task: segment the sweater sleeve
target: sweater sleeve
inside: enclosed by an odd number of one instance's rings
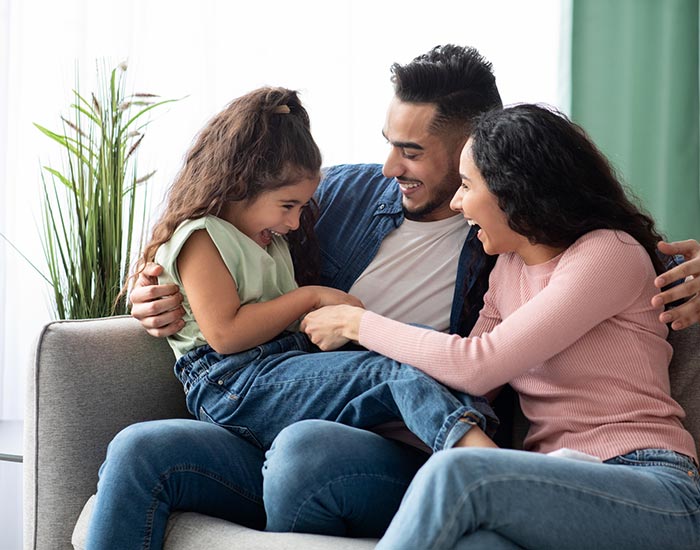
[[[584,235],[563,253],[546,287],[496,325],[498,319],[491,299],[486,301],[471,337],[465,338],[403,324],[367,311],[361,318],[359,343],[367,348],[420,369],[449,387],[475,395],[482,395],[522,374],[567,348],[596,325],[628,308],[653,281],[655,274],[650,260],[644,248],[626,234],[607,230],[600,230]],[[500,258],[491,279],[487,297],[498,292],[504,277],[503,266]]]

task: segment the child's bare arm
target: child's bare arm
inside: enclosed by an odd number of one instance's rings
[[[236,285],[213,242],[206,231],[202,230],[193,233],[182,248],[177,261],[179,274],[195,318],[205,338],[211,347],[220,353],[234,353],[245,350],[272,339],[307,312],[323,305],[345,303],[360,304],[359,300],[339,290],[317,286],[302,287],[268,302],[241,305]]]

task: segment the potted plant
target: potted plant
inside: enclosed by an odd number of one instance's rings
[[[94,318],[129,313],[126,298],[122,291],[128,277],[133,248],[140,250],[147,223],[147,188],[144,184],[155,172],[139,176],[136,163],[138,150],[143,141],[150,111],[174,100],[157,100],[157,96],[149,93],[126,93],[126,62],[112,69],[98,68],[98,90],[87,96],[75,89],[68,116],[62,118],[62,131],[55,132],[35,123],[38,129],[62,147],[63,164],[61,169],[49,166],[43,166],[42,243],[48,271],[48,281],[52,288],[56,316],[60,319]]]

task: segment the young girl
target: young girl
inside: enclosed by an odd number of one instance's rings
[[[563,116],[540,106],[523,105],[486,114],[479,120],[460,158],[462,185],[450,205],[479,229],[478,236],[487,254],[499,254],[479,319],[468,339],[406,326],[350,305],[332,306],[310,314],[302,325],[313,341],[325,349],[333,346],[337,334],[424,371],[452,388],[481,395],[509,382],[519,394],[521,406],[531,425],[524,446],[529,452],[495,449],[454,449],[434,454],[417,475],[378,548],[628,548],[639,547],[692,548],[700,541],[700,485],[695,442],[680,422],[685,414],[669,394],[668,364],[672,353],[665,326],[657,322],[660,309],[651,307],[655,275],[664,271],[655,249],[659,238],[652,221],[628,200],[606,160],[582,131]],[[554,452],[584,459],[578,460],[547,455]]]
[[[184,297],[185,327],[168,340],[177,357],[175,371],[186,391],[188,409],[198,419],[218,424],[265,450],[283,427],[305,418],[336,420],[362,428],[402,418],[428,446],[434,446],[437,434],[446,433],[439,447],[466,444],[475,437],[488,444],[480,429],[494,429],[495,419],[485,401],[452,392],[419,371],[411,372],[373,354],[363,352],[371,369],[334,370],[331,355],[326,362],[297,360],[294,371],[279,364],[292,355],[302,356],[315,349],[298,329],[298,320],[310,311],[326,305],[343,304],[362,306],[358,299],[336,289],[307,284],[315,280],[318,256],[313,231],[313,196],[320,178],[321,155],[311,135],[308,116],[294,92],[279,88],[262,88],[235,100],[209,123],[199,135],[169,193],[166,208],[142,257],[142,266],[153,260],[165,267],[161,282],[178,283]],[[426,416],[426,406],[415,399],[422,392],[432,409]]]

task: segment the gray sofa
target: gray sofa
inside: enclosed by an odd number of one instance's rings
[[[188,417],[180,384],[172,373],[173,356],[165,340],[148,337],[136,321],[127,316],[93,320],[52,322],[45,326],[38,338],[34,364],[30,371],[25,421],[24,486],[24,549],[58,550],[84,547],[86,528],[99,467],[104,458],[107,445],[116,433],[129,424],[149,419]],[[235,548],[258,549],[355,549],[372,548],[375,541],[297,534],[262,533],[221,520],[193,513],[175,513],[169,522],[165,546],[166,550],[183,549],[231,550]],[[670,335],[675,352],[671,369],[672,393],[687,411],[686,425],[698,442],[700,438],[700,326]]]

